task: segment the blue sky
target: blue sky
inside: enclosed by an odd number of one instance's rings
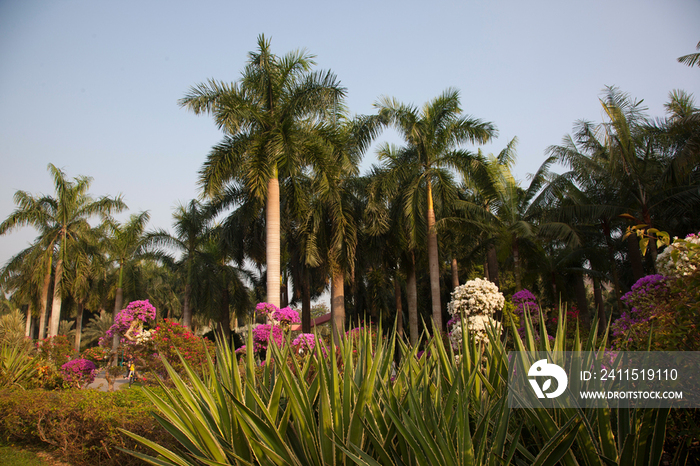
[[[160,1],[6,0],[0,2],[0,217],[4,220],[15,207],[11,196],[19,189],[35,193],[53,193],[47,164],[63,168],[68,176],[92,175],[94,196],[122,194],[131,211],[151,210],[151,227],[170,228],[172,208],[197,196],[197,172],[210,148],[222,137],[209,117],[190,114],[176,104],[189,87],[210,78],[235,82],[261,32],[272,39],[272,50],[279,55],[302,47],[317,56],[318,69],[331,69],[348,89],[348,105],[352,113],[371,113],[378,97],[385,94],[419,106],[451,86],[460,89],[464,113],[495,123],[500,137],[482,150],[497,153],[516,135],[519,140],[516,176],[523,180],[543,162],[547,146],[559,143],[578,119],[601,121],[599,95],[605,85],[615,85],[647,104],[651,116],[662,117],[669,92],[679,88],[700,96],[700,69],[677,64],[676,57],[694,52],[699,39],[700,2],[696,0],[637,1],[436,1],[432,2],[394,1],[313,2],[307,1],[194,2]],[[29,228],[0,237],[0,265],[28,244],[35,235]],[[376,159],[372,151],[365,156],[362,168],[367,169]],[[399,142],[390,132],[378,139]]]

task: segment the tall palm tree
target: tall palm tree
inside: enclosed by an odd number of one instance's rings
[[[297,176],[316,164],[318,135],[327,133],[324,117],[332,111],[345,92],[331,72],[312,72],[313,56],[303,51],[291,52],[280,58],[270,51],[270,42],[262,34],[258,39],[258,51],[249,53],[249,60],[238,82],[229,84],[212,80],[196,86],[180,101],[180,105],[198,114],[206,112],[213,115],[217,124],[226,134],[224,140],[212,149],[200,173],[200,183],[206,196],[213,197],[221,193],[229,182],[240,183],[257,198],[266,202],[266,257],[268,302],[280,306],[280,209],[279,180]]]
[[[49,336],[55,336],[58,332],[62,299],[68,288],[62,279],[65,261],[70,260],[68,252],[73,244],[91,231],[87,220],[96,215],[104,216],[120,211],[126,207],[121,198],[102,197],[95,200],[88,193],[93,178],[80,175],[71,181],[67,179],[65,173],[50,163],[48,167],[54,182],[56,197],[46,196],[39,198],[20,190],[15,195],[15,202],[19,206],[0,226],[0,235],[22,226],[34,226],[39,232],[39,240],[49,255],[58,250],[54,276],[54,291],[49,329]],[[51,264],[47,259],[44,264]]]
[[[146,226],[150,218],[150,214],[146,211],[139,214],[132,214],[125,223],[120,223],[110,218],[104,223],[108,233],[107,240],[107,246],[109,253],[109,257],[116,263],[118,272],[116,285],[114,315],[122,309],[123,303],[123,290],[125,274],[133,267],[133,262],[143,256],[146,236]]]
[[[434,190],[444,199],[453,198],[457,195],[451,171],[455,171],[463,177],[468,177],[474,162],[473,154],[461,148],[464,143],[486,143],[497,133],[495,127],[490,123],[461,115],[459,92],[455,89],[448,89],[439,96],[424,105],[420,110],[413,106],[400,103],[394,99],[382,98],[375,104],[378,110],[380,119],[400,132],[407,145],[401,149],[405,163],[415,165],[417,174],[405,195],[406,206],[414,205],[418,192],[425,192],[426,203],[427,244],[430,276],[433,320],[438,332],[442,329],[442,312],[440,298],[440,291],[437,234],[435,227]],[[398,173],[404,172],[404,167],[392,164],[394,159],[379,159],[386,162],[390,168]]]
[[[12,256],[2,269],[0,276],[0,289],[9,292],[12,296],[12,300],[18,306],[27,305],[27,320],[31,325],[32,315],[39,316],[39,338],[43,339],[46,335],[47,300],[51,283],[51,273],[46,274],[46,269],[51,267],[45,263],[48,258],[49,262],[53,257],[47,255],[40,243],[36,242],[27,248]],[[30,336],[29,331],[26,336]]]
[[[151,215],[146,211],[139,214],[132,214],[126,222],[122,224],[109,217],[104,223],[107,231],[106,244],[110,259],[117,263],[117,276],[113,317],[116,321],[117,315],[123,308],[123,290],[125,273],[133,269],[134,263],[143,254],[146,241],[145,230]],[[115,333],[112,343],[112,352],[116,354],[121,336]]]
[[[406,277],[406,289],[410,344],[417,345],[419,338],[419,329],[416,266],[416,255],[425,238],[425,229],[415,225],[421,222],[422,216],[413,214],[413,208],[407,215],[402,195],[406,188],[406,182],[414,177],[409,174],[404,174],[400,177],[393,176],[397,173],[389,169],[374,166],[370,173],[369,196],[366,215],[366,229],[370,238],[378,237],[384,251],[395,257],[398,266],[403,270]],[[398,151],[386,143],[378,149],[384,159],[397,157]],[[397,160],[389,166],[399,166],[401,161]],[[398,283],[398,270],[394,281]]]
[[[176,250],[181,255],[177,262],[171,256],[170,261],[176,262],[184,278],[184,293],[182,305],[182,313],[183,325],[190,329],[192,325],[192,295],[193,289],[196,285],[196,279],[197,261],[201,259],[204,247],[209,238],[213,219],[209,208],[192,199],[186,206],[181,205],[177,207],[173,215],[175,234],[173,235],[164,230],[159,230],[147,234],[145,240],[146,248],[158,255],[168,256],[168,254],[156,248],[165,247]]]

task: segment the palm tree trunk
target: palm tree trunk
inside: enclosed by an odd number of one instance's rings
[[[458,264],[457,259],[453,257],[452,260],[451,265],[452,279],[452,283],[453,289],[459,286],[459,279]]]
[[[442,312],[440,298],[440,283],[437,236],[435,229],[435,217],[433,205],[432,188],[429,180],[427,198],[428,203],[427,216],[428,242],[428,255],[430,282],[432,305],[432,316],[436,334],[438,334],[443,330],[442,319]]]
[[[333,337],[336,343],[338,344],[344,333],[345,323],[344,288],[344,275],[341,270],[332,272],[331,285],[331,316],[333,333]]]
[[[487,249],[487,256],[488,276],[490,281],[500,288],[499,275],[498,265],[498,261],[495,244],[490,244]]]
[[[644,276],[644,272],[642,259],[641,252],[640,252],[638,239],[636,235],[630,235],[627,237],[628,247],[628,255],[632,270],[634,279],[636,281],[640,279]]]
[[[577,273],[575,276],[575,292],[576,296],[577,306],[579,310],[581,320],[587,323],[591,322],[590,321],[587,298],[586,297],[586,292],[583,274]]]
[[[230,302],[229,291],[226,287],[223,290],[221,303],[220,314],[221,314],[220,321],[220,329],[226,342],[230,344],[231,340],[231,332],[230,311],[229,307]]]
[[[601,288],[600,279],[594,277],[594,296],[598,319],[598,334],[601,335],[604,333],[607,322],[605,315],[604,302],[603,304],[602,292]]]
[[[280,210],[279,181],[275,172],[275,176],[270,179],[268,183],[268,188],[266,212],[266,254],[267,276],[267,302],[278,307],[280,306],[280,250]]]
[[[76,352],[80,351],[81,338],[84,307],[84,305],[82,302],[78,302],[77,308],[77,312],[75,330],[74,348]]]
[[[186,328],[191,329],[192,325],[192,312],[190,304],[191,292],[191,285],[189,279],[185,286],[185,290],[183,302],[183,326]]]
[[[25,324],[25,337],[27,338],[31,338],[32,318],[31,307],[27,305]]]
[[[513,240],[512,244],[513,244],[512,248],[514,265],[514,272],[516,284],[516,290],[519,291],[522,289],[521,281],[520,266],[519,247],[517,235],[513,234]]]
[[[417,287],[415,260],[415,256],[412,251],[409,255],[410,257],[407,278],[407,299],[409,324],[410,340],[412,345],[414,346],[418,344],[419,335],[418,322]]]
[[[45,277],[44,282],[42,289],[41,302],[40,312],[39,327],[39,334],[38,336],[39,340],[43,340],[46,335],[46,322],[48,311],[48,302],[49,290],[51,282],[51,271],[49,267],[49,271]]]
[[[623,312],[623,305],[621,299],[621,289],[615,258],[615,254],[612,242],[610,226],[607,218],[602,219],[602,226],[605,238],[610,265],[612,274],[614,290],[616,296],[616,300],[619,311]]]
[[[280,308],[284,308],[288,306],[289,305],[288,292],[288,285],[287,280],[282,277],[281,278],[281,292],[280,290],[281,296],[281,301]]]
[[[309,270],[304,265],[303,277],[301,285],[302,291],[302,313],[301,320],[303,333],[311,333],[311,304],[310,281]]]
[[[113,313],[113,322],[116,323],[118,313],[122,310],[123,302],[122,274],[122,269],[120,266],[119,279],[118,286],[115,293],[115,303]],[[117,331],[113,336],[111,353],[112,357],[110,361],[110,366],[116,364],[116,356],[117,354],[121,336]]]
[[[402,309],[401,288],[398,277],[398,273],[396,273],[394,277],[394,290],[395,294],[396,316],[396,324],[395,347],[395,362],[398,366],[401,362],[401,348],[400,341],[403,340],[404,333],[403,328],[403,314]]]
[[[394,291],[395,297],[396,315],[396,319],[397,337],[403,337],[403,317],[402,306],[401,287],[397,275],[395,275],[394,280]]]
[[[60,319],[62,301],[61,284],[63,269],[63,260],[59,259],[57,263],[54,281],[54,293],[53,297],[51,315],[49,329],[49,337],[55,336],[58,334]]]

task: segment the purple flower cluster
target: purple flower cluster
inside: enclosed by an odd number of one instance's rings
[[[270,315],[275,312],[275,311],[279,309],[274,305],[269,303],[263,302],[256,304],[256,312],[266,316]]]
[[[263,350],[267,350],[270,340],[270,336],[280,348],[284,343],[284,332],[280,327],[269,324],[262,324],[254,328],[253,331],[254,351]]]
[[[67,362],[61,366],[61,371],[63,378],[66,383],[80,387],[88,385],[94,381],[96,372],[97,372],[95,364],[91,361],[86,359],[76,359]]]
[[[292,346],[297,347],[300,354],[302,350],[308,351],[309,353],[313,353],[316,345],[316,339],[314,334],[302,333],[297,336],[292,342]],[[325,347],[321,341],[321,349],[324,356],[328,355]]]
[[[620,348],[625,347],[637,340],[644,339],[646,325],[656,313],[657,303],[663,301],[670,292],[666,277],[659,274],[645,276],[639,279],[621,299],[630,310],[623,312],[621,316],[611,324],[611,333],[614,340],[614,346]]]
[[[660,293],[667,292],[669,289],[666,279],[663,275],[656,274],[654,275],[649,275],[641,278],[631,287],[631,291],[623,295],[621,299],[625,305],[632,307],[639,306],[647,303],[651,297]]]
[[[281,309],[278,309],[272,313],[272,319],[278,322],[288,324],[297,323],[301,323],[300,317],[298,311],[294,310],[290,307],[286,307]]]
[[[129,304],[126,309],[121,310],[117,315],[115,319],[115,322],[105,334],[105,341],[111,341],[112,336],[116,333],[123,334],[129,329],[134,320],[140,320],[144,323],[155,320],[156,314],[156,308],[150,304],[149,300],[143,300],[141,301],[134,301]]]
[[[256,305],[256,312],[257,312],[281,324],[286,324],[301,323],[299,312],[289,307],[287,307],[280,309],[274,305],[266,302],[261,302]]]
[[[536,314],[540,309],[535,296],[528,289],[523,289],[513,294],[512,299],[513,304],[516,306],[515,313],[522,317],[526,308],[532,314]]]
[[[511,299],[515,307],[514,313],[520,318],[520,324],[518,330],[520,337],[524,339],[526,335],[525,326],[525,310],[527,310],[530,314],[532,321],[535,339],[539,341],[539,333],[537,330],[539,327],[539,317],[541,310],[533,293],[526,289],[523,289],[513,294]],[[548,335],[548,340],[553,341],[553,337]]]

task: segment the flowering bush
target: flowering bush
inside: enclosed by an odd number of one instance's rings
[[[166,372],[159,355],[162,355],[177,372],[183,374],[185,369],[180,359],[178,353],[197,371],[201,372],[207,364],[207,352],[213,359],[214,353],[214,344],[207,339],[195,335],[188,329],[178,323],[166,319],[157,324],[155,328],[148,333],[149,339],[131,347],[129,356],[134,358],[137,368],[146,375],[153,371],[161,376],[166,378]]]
[[[275,311],[279,309],[273,304],[263,302],[256,304],[256,312],[261,314],[262,315],[267,316],[271,316],[271,314],[275,312]]]
[[[700,233],[688,235],[685,239],[676,239],[658,255],[656,261],[657,270],[665,276],[677,278],[692,275],[700,270]]]
[[[499,334],[501,330],[500,323],[492,319],[493,314],[503,308],[505,300],[495,284],[485,279],[475,279],[455,288],[451,295],[452,299],[448,305],[448,312],[453,316],[448,323],[449,338],[454,348],[459,349],[462,344],[462,322],[464,322],[464,327],[473,334],[478,342],[488,342],[487,327],[494,327]]]
[[[540,336],[538,331],[540,324],[540,315],[546,320],[546,313],[544,309],[540,308],[536,298],[533,293],[526,289],[523,289],[513,294],[511,299],[515,308],[513,312],[517,317],[519,323],[518,330],[520,337],[524,339],[526,336],[526,320],[524,317],[527,310],[531,318],[535,341],[539,341]],[[548,337],[550,341],[554,339],[550,334]]]
[[[95,365],[95,366],[100,367],[106,365],[109,359],[110,349],[98,346],[85,349],[81,354],[81,358],[92,361]]]
[[[302,333],[297,336],[292,342],[292,346],[296,348],[297,354],[302,355],[307,354],[313,354],[316,346],[316,338],[314,334]],[[325,346],[321,340],[321,350],[323,355],[326,356],[327,354],[327,350]]]
[[[40,358],[52,362],[57,367],[59,367],[67,362],[72,357],[75,352],[73,348],[73,345],[67,336],[63,335],[56,335],[56,336],[45,338],[43,341],[37,342],[37,351]]]
[[[100,338],[100,346],[111,346],[112,337],[116,334],[122,335],[129,341],[135,341],[138,336],[143,330],[143,324],[155,320],[156,314],[156,308],[150,304],[149,300],[143,300],[141,301],[134,301],[129,304],[126,309],[120,310],[115,319],[115,323],[110,327],[103,338]]]
[[[94,381],[97,370],[95,365],[91,360],[81,358],[69,361],[61,366],[61,372],[63,377],[64,383],[77,388],[82,388],[88,385]]]
[[[268,347],[271,336],[278,346],[282,347],[284,343],[284,333],[281,328],[273,324],[263,324],[256,326],[253,330],[254,351],[259,352],[257,351],[266,350]]]
[[[661,304],[670,300],[670,290],[667,278],[659,274],[645,276],[639,279],[621,299],[628,308],[621,316],[612,323],[611,328],[614,347],[619,349],[636,350],[646,350],[650,327],[649,321],[656,316],[661,309]]]
[[[300,317],[298,311],[294,310],[290,307],[286,307],[281,309],[278,309],[272,313],[272,319],[277,322],[281,324],[286,324],[290,325],[293,323],[301,323]]]

